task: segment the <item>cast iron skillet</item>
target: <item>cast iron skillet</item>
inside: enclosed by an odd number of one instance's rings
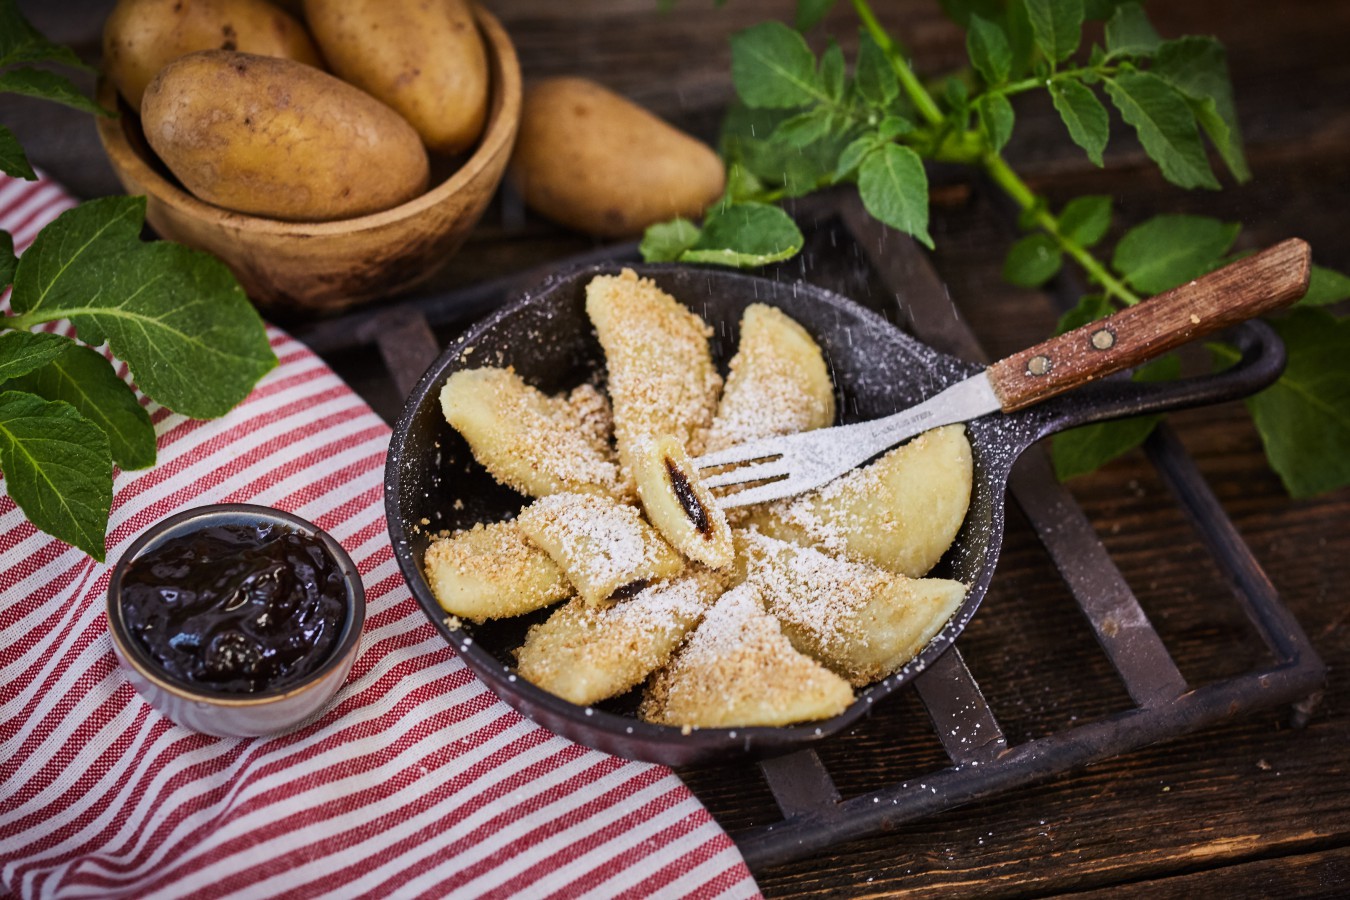
[[[1011,414],[995,413],[967,424],[974,460],[973,492],[965,524],[932,575],[957,579],[971,585],[965,601],[945,628],[902,670],[864,690],[844,713],[829,720],[786,727],[681,730],[642,722],[633,715],[640,689],[591,709],[577,707],[513,675],[513,652],[529,626],[549,613],[454,628],[434,598],[422,573],[422,556],[434,532],[513,517],[528,500],[496,484],[471,457],[465,442],[445,423],[437,396],[453,371],[483,366],[513,366],[526,381],[549,393],[570,388],[600,373],[603,357],[584,311],[584,286],[594,275],[617,273],[619,266],[593,266],[559,274],[475,326],[441,355],[415,387],[394,430],[386,467],[386,511],[395,555],[410,588],[432,622],[488,685],[514,708],[567,738],[617,755],[677,766],[740,755],[766,757],[796,750],[845,729],[938,658],[959,636],[988,589],[1002,541],[1006,485],[1013,462],[1026,448],[1044,436],[1088,422],[1235,399],[1264,387],[1280,375],[1284,350],[1271,328],[1254,321],[1239,327],[1230,335],[1242,352],[1242,360],[1224,372],[1170,383],[1141,383],[1109,378]],[[801,283],[782,283],[728,271],[679,266],[633,266],[710,322],[714,329],[713,354],[723,368],[735,351],[741,313],[753,301],[776,305],[802,324],[818,341],[833,372],[843,422],[875,418],[903,409],[981,368],[928,348],[865,308],[829,291]]]

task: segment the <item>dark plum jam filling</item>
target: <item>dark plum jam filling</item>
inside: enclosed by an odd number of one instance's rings
[[[213,525],[164,542],[131,562],[122,580],[121,611],[130,636],[163,671],[180,682],[219,693],[245,694],[286,689],[319,668],[330,656],[344,625],[347,590],[341,569],[318,538],[280,525],[266,523]]]

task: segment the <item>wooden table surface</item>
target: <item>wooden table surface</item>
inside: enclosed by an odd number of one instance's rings
[[[1291,501],[1264,463],[1259,440],[1239,403],[1173,415],[1168,419],[1224,509],[1328,666],[1327,682],[1303,727],[1292,727],[1288,707],[1248,715],[757,873],[767,896],[1022,896],[1066,893],[1123,896],[1350,896],[1350,591],[1350,491]],[[1335,0],[1280,4],[1250,0],[1149,4],[1161,34],[1213,33],[1226,43],[1254,180],[1218,193],[1181,191],[1164,183],[1125,134],[1116,133],[1100,170],[1070,144],[1048,103],[1024,97],[1008,158],[1055,205],[1081,193],[1110,193],[1118,200],[1115,233],[1157,212],[1197,212],[1244,222],[1241,248],[1256,248],[1295,234],[1311,241],[1317,262],[1350,272],[1350,51],[1350,4]],[[515,39],[526,77],[570,73],[598,79],[709,139],[730,94],[728,34],[768,17],[790,19],[791,2],[682,0],[667,14],[656,0],[487,0]],[[1118,710],[1129,702],[1031,528],[1013,511],[994,588],[958,644],[1011,742],[1031,739]],[[1188,680],[1200,683],[1246,671],[1268,660],[1216,565],[1199,552],[1196,537],[1143,455],[1137,452],[1069,485]],[[982,188],[956,179],[935,195],[932,264],[988,353],[997,357],[1048,335],[1058,312],[1053,297],[1001,283],[1000,260],[1016,233],[1001,205]],[[901,695],[821,754],[845,798],[946,763],[917,698]],[[0,96],[0,121],[16,132],[34,162],[85,198],[117,191],[87,116],[26,100]],[[595,247],[592,241],[536,221],[508,200],[493,205],[470,245],[435,281],[440,288],[470,284]],[[876,3],[878,14],[912,49],[919,72],[935,76],[961,62],[964,37],[933,0]],[[680,773],[732,831],[778,818],[772,798],[752,767],[725,765]],[[98,31],[110,2],[24,2],[19,5],[41,30],[96,61]],[[401,399],[376,377],[371,360],[348,360],[338,369],[386,415]],[[824,25],[851,51],[857,30],[847,3],[839,3]]]

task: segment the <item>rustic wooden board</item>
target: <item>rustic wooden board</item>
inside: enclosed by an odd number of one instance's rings
[[[770,897],[1023,896],[1067,892],[1157,897],[1227,894],[1236,897],[1345,895],[1350,878],[1350,617],[1350,492],[1292,502],[1263,463],[1259,440],[1238,403],[1170,416],[1170,421],[1232,520],[1329,665],[1329,682],[1305,729],[1290,729],[1286,710],[1247,717],[762,873],[759,883]],[[1344,204],[1350,196],[1350,5],[1337,0],[1276,4],[1253,0],[1149,4],[1162,34],[1215,33],[1226,43],[1255,180],[1217,193],[1172,189],[1145,163],[1127,133],[1114,134],[1105,169],[1094,168],[1067,140],[1049,105],[1032,96],[1018,101],[1018,129],[1008,154],[1055,206],[1080,193],[1109,193],[1118,198],[1114,234],[1158,211],[1199,212],[1245,222],[1241,248],[1256,248],[1295,234],[1311,241],[1315,261],[1350,271]],[[514,36],[527,76],[566,73],[594,76],[708,138],[730,93],[726,37],[768,16],[790,17],[791,0],[735,0],[716,10],[710,0],[680,0],[668,15],[655,0],[491,0],[490,5]],[[1129,701],[1029,526],[1013,513],[995,585],[959,645],[1011,741],[1025,740],[1120,708]],[[1144,455],[1136,452],[1071,486],[1187,678],[1198,683],[1243,672],[1268,656]],[[1002,255],[1016,236],[1001,201],[980,184],[949,183],[934,198],[935,267],[990,355],[998,357],[1049,335],[1058,309],[1047,294],[1010,288],[999,279]],[[916,697],[906,693],[821,754],[845,797],[942,766],[947,761]],[[87,116],[7,95],[0,98],[0,121],[16,132],[35,162],[85,197],[116,191]],[[470,249],[451,262],[436,285],[455,288],[597,246],[529,217],[508,194],[491,207]],[[732,766],[685,771],[689,783],[732,831],[779,818],[772,796],[753,767]],[[885,23],[904,35],[922,72],[935,75],[962,59],[962,37],[931,0],[876,4]],[[19,4],[46,33],[96,57],[98,28],[111,0]],[[333,360],[340,372],[387,415],[401,402],[371,350]],[[805,276],[862,295],[878,290],[846,248],[842,256],[821,252]],[[839,3],[829,20],[848,50],[855,41],[848,4]]]

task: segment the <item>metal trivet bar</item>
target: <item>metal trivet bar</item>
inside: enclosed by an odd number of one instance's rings
[[[913,682],[951,764],[844,800],[814,749],[759,763],[783,819],[732,834],[752,870],[761,870],[814,854],[834,845],[1049,778],[1101,760],[1260,710],[1304,700],[1321,688],[1324,665],[1173,433],[1163,424],[1146,443],[1145,452],[1228,581],[1241,608],[1273,655],[1273,664],[1197,686],[1188,684],[1080,507],[1054,475],[1046,454],[1037,446],[1025,453],[1013,471],[1009,488],[1075,598],[1134,706],[1018,745],[1009,743],[956,645]],[[442,346],[432,331],[461,328],[543,274],[542,269],[455,292],[411,299],[300,329],[295,335],[325,357],[373,344],[379,348],[397,395],[405,396]],[[875,223],[854,200],[833,199],[794,210],[817,223],[839,221],[861,250],[878,281],[897,299],[913,334],[938,349],[973,361],[988,360],[968,326],[961,320],[931,264],[912,241]],[[636,260],[633,245],[602,249],[558,264]]]

